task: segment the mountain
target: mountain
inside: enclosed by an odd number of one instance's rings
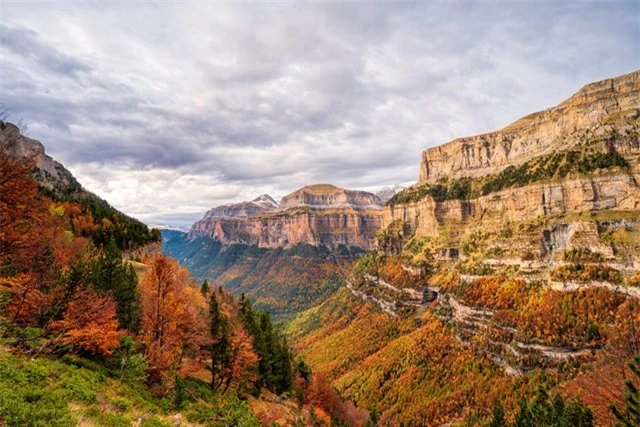
[[[57,195],[66,195],[79,193],[83,192],[82,187],[71,173],[60,163],[56,161],[46,154],[44,146],[41,142],[28,137],[22,134],[19,128],[14,124],[6,122],[0,122],[0,144],[2,144],[4,151],[14,157],[28,159],[33,162],[34,172],[34,176],[43,188],[45,188],[53,192]]]
[[[159,224],[148,224],[149,228],[161,230],[174,231],[182,233],[188,233],[190,229],[189,227],[181,226],[175,226]]]
[[[591,147],[594,140],[606,140],[614,129],[624,132],[628,129],[632,131],[633,125],[638,117],[638,100],[640,96],[640,72],[635,71],[628,74],[588,84],[568,99],[549,109],[531,114],[498,131],[454,140],[441,146],[428,149],[423,152],[418,183],[436,183],[440,178],[453,179],[464,176],[476,178],[498,173],[508,166],[518,166],[530,160],[552,154],[557,151],[567,151],[574,147],[581,148]],[[637,147],[627,144],[629,138],[613,138],[614,149],[630,156],[637,155]]]
[[[176,258],[195,276],[226,288],[236,295],[245,294],[260,308],[269,310],[276,318],[284,318],[315,305],[328,297],[344,284],[345,275],[353,261],[374,245],[375,233],[380,229],[383,203],[376,195],[367,192],[348,190],[327,184],[304,186],[281,199],[280,205],[267,195],[263,195],[252,201],[219,206],[208,211],[201,220],[195,223],[186,235],[162,229],[164,241],[163,252]]]
[[[374,194],[379,198],[385,203],[394,196],[398,193],[405,189],[405,187],[395,184],[397,185],[383,187]]]
[[[383,228],[392,233],[400,227],[405,240],[410,236],[436,239],[434,250],[458,252],[476,234],[511,231],[513,237],[499,241],[493,241],[491,246],[502,251],[501,258],[545,257],[578,247],[589,247],[607,257],[618,256],[631,262],[638,257],[612,241],[604,242],[603,237],[622,228],[633,228],[637,220],[635,213],[640,209],[639,167],[640,147],[638,140],[640,109],[640,71],[588,85],[554,108],[530,115],[499,131],[456,140],[424,151],[418,184],[398,194],[388,201],[383,214]],[[387,246],[382,241],[382,248],[396,250]]]
[[[202,221],[207,220],[214,220],[220,218],[232,219],[233,218],[245,218],[254,217],[261,213],[273,211],[278,209],[278,203],[266,193],[249,202],[244,202],[221,205],[206,212]],[[200,226],[196,226],[195,229],[200,228]]]
[[[322,408],[323,402],[310,396],[310,389],[297,380],[289,347],[266,312],[255,311],[247,299],[238,301],[222,290],[201,288],[177,261],[158,253],[159,244],[140,245],[123,253],[116,245],[122,235],[134,242],[136,229],[115,209],[108,217],[96,218],[82,202],[90,196],[61,165],[45,155],[42,146],[12,133],[0,140],[0,277],[2,340],[0,347],[0,425],[9,427],[38,426],[69,427],[79,425],[113,426],[226,425],[257,426],[269,419],[290,425],[304,423],[312,416],[291,395],[308,395],[307,404]],[[99,236],[110,238],[102,245],[94,244]],[[356,411],[357,420],[366,420],[366,412]],[[169,233],[180,233],[174,229],[164,229]],[[47,180],[39,183],[33,177]]]
[[[17,126],[0,120],[0,150],[21,162],[27,162],[33,173],[33,177],[38,183],[42,194],[59,203],[70,202],[80,204],[83,212],[87,217],[80,222],[88,227],[83,232],[86,236],[91,236],[96,245],[106,245],[112,238],[119,248],[128,250],[141,247],[151,243],[159,242],[161,238],[160,233],[156,230],[150,229],[140,221],[125,214],[112,207],[108,202],[83,188],[73,175],[64,166],[47,155],[43,144],[22,134]]]
[[[621,383],[630,372],[626,364],[640,351],[640,341],[635,333],[640,323],[640,70],[629,74],[587,85],[558,106],[526,117],[499,131],[455,140],[423,152],[418,182],[387,200],[375,250],[358,259],[345,278],[345,286],[318,305],[288,319],[286,333],[299,355],[315,370],[325,375],[343,397],[379,414],[380,425],[482,425],[490,419],[495,402],[499,401],[510,420],[523,408],[517,402],[556,393],[569,400],[577,398],[592,409],[596,425],[614,425],[609,403],[623,403]]]
[[[219,206],[207,212],[203,218],[192,226],[188,237],[192,239],[205,236],[216,239],[225,245],[234,244],[254,245],[271,248],[285,247],[301,243],[334,248],[340,245],[368,249],[372,249],[376,231],[380,228],[383,202],[375,195],[362,191],[347,190],[327,184],[305,186],[282,198],[279,205],[267,195],[261,196],[253,201]]]

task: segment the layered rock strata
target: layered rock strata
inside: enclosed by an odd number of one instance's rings
[[[340,245],[372,249],[375,235],[381,226],[382,202],[376,195],[362,191],[352,191],[326,184],[320,184],[304,187],[282,198],[278,207],[256,206],[256,201],[215,208],[208,212],[203,219],[195,223],[190,230],[189,237],[194,238],[205,235],[216,239],[224,244],[242,244],[257,245],[261,247],[284,247],[300,243],[333,247]]]

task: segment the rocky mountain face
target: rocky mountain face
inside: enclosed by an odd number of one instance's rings
[[[0,121],[0,151],[8,153],[14,158],[26,161],[32,168],[33,177],[38,183],[43,194],[58,202],[64,201],[78,203],[91,220],[100,222],[104,219],[108,219],[99,226],[99,232],[93,234],[94,242],[97,246],[104,244],[113,239],[120,248],[126,251],[138,250],[146,246],[154,246],[156,251],[161,236],[159,230],[150,230],[145,224],[125,214],[110,206],[108,202],[87,190],[81,185],[68,169],[47,154],[41,142],[23,135],[18,127],[11,123]]]
[[[594,425],[614,425],[609,397],[621,392],[609,384],[621,384],[625,367],[640,348],[637,334],[640,318],[640,71],[588,85],[560,105],[524,118],[500,131],[459,139],[424,152],[418,184],[391,196],[384,208],[376,249],[356,260],[341,289],[318,306],[297,315],[287,324],[288,339],[313,370],[323,373],[343,396],[354,400],[359,407],[375,406],[380,412],[379,424],[458,425],[470,420],[468,408],[482,413],[483,392],[504,397],[501,402],[513,416],[521,396],[532,396],[541,378],[555,378],[555,392],[580,399],[594,411]],[[420,390],[424,399],[417,402],[415,390]],[[482,378],[472,379],[471,371],[481,373]]]
[[[205,214],[204,218],[193,225],[189,233],[191,239],[208,235],[224,244],[244,244],[270,248],[284,247],[301,243],[331,247],[342,245],[349,247],[354,246],[366,249],[372,248],[375,234],[380,229],[383,202],[373,194],[362,191],[352,191],[326,184],[318,184],[304,187],[282,198],[279,205],[266,194],[252,201],[216,207]]]
[[[499,131],[456,140],[424,152],[418,184],[393,197],[385,208],[382,222],[388,237],[394,234],[398,238],[381,241],[381,249],[395,251],[410,237],[430,237],[436,251],[457,253],[473,233],[484,233],[503,230],[507,225],[538,228],[538,236],[515,246],[502,242],[506,252],[514,257],[551,255],[542,242],[547,229],[554,226],[594,230],[589,240],[579,239],[579,244],[598,248],[608,255],[616,252],[616,241],[602,241],[612,227],[618,227],[624,222],[624,227],[635,236],[640,225],[640,141],[640,70],[626,75],[587,85],[567,100],[555,107],[526,117]],[[573,239],[566,239],[553,247],[552,253],[574,248],[576,244]],[[629,262],[640,262],[638,254],[630,255]],[[572,224],[577,222],[590,224],[577,227]]]
[[[252,217],[264,212],[270,212],[278,209],[278,203],[268,195],[264,194],[249,202],[244,202],[227,204],[216,207],[206,212],[203,219],[233,218],[244,217]]]
[[[382,188],[375,193],[376,197],[377,196],[385,203],[398,193],[405,189],[406,188],[399,185],[394,185],[392,186],[387,186]]]
[[[45,147],[41,142],[30,138],[22,134],[19,128],[12,123],[4,122],[0,122],[0,144],[4,150],[19,158],[26,158],[33,162],[35,169],[35,177],[42,186],[53,191],[69,193],[81,191],[82,187],[71,173],[60,163],[55,160],[45,153]]]
[[[457,340],[492,358],[510,376],[520,376],[540,367],[558,366],[570,358],[592,364],[597,349],[604,347],[604,337],[581,336],[579,328],[572,337],[541,328],[533,334],[529,328],[537,314],[519,322],[513,320],[538,304],[537,313],[556,309],[569,300],[614,301],[601,312],[625,309],[623,304],[636,304],[640,296],[640,71],[589,85],[556,107],[530,115],[500,131],[461,139],[424,151],[419,183],[392,197],[385,205],[377,254],[383,258],[370,263],[368,274],[355,274],[348,284],[352,295],[373,302],[394,316],[431,307],[438,318],[453,325]],[[398,273],[381,278],[389,269],[375,267],[381,263],[392,263]],[[603,318],[597,329],[616,328],[612,319]],[[558,320],[554,327],[569,328],[570,320]],[[438,302],[423,299],[427,289]],[[569,312],[578,317],[583,315],[577,307]]]
[[[621,130],[631,129],[640,115],[639,103],[640,95],[640,72],[636,71],[625,75],[589,84],[568,99],[556,106],[527,116],[498,131],[457,139],[443,145],[424,151],[420,168],[419,183],[429,182],[433,183],[442,178],[479,177],[498,172],[509,165],[518,165],[528,160],[558,151],[564,151],[584,141],[591,132],[593,137],[606,136],[613,127],[619,127],[627,118],[630,123]],[[637,155],[637,146],[620,146],[620,150],[629,150]]]

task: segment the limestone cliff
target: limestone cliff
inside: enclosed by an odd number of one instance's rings
[[[610,122],[626,117],[635,121],[640,115],[640,70],[625,75],[589,84],[568,99],[556,106],[527,116],[498,131],[457,139],[443,145],[423,151],[419,182],[434,182],[442,178],[456,178],[462,176],[478,177],[497,172],[509,165],[516,165],[536,157],[551,153],[557,150],[565,150],[583,141],[588,131],[605,132]],[[638,154],[637,144],[634,153]]]
[[[26,158],[33,163],[35,173],[35,177],[41,185],[53,191],[63,192],[67,194],[78,192],[82,190],[81,186],[72,174],[60,163],[51,158],[45,151],[44,145],[39,141],[30,138],[22,134],[19,128],[13,124],[0,121],[0,145],[2,149],[19,158]]]
[[[514,225],[533,234],[522,233],[503,239],[499,252],[514,256],[544,256],[576,246],[591,247],[605,255],[612,256],[621,252],[625,242],[617,242],[610,237],[609,225],[624,220],[627,243],[640,244],[640,151],[640,70],[626,75],[587,85],[569,99],[550,109],[530,115],[499,131],[455,140],[424,152],[418,184],[393,197],[385,206],[382,223],[384,230],[380,242],[380,249],[395,252],[402,250],[403,244],[411,238],[428,238],[435,252],[466,256],[473,251],[467,245],[474,234],[500,233]],[[560,245],[545,245],[545,233],[553,232],[554,228],[596,230],[585,238],[563,239]],[[640,261],[640,254],[630,248],[625,259]]]
[[[376,195],[362,191],[352,191],[326,184],[318,184],[304,187],[284,197],[279,205],[257,206],[257,199],[252,202],[221,206],[210,210],[203,219],[195,223],[190,230],[189,237],[196,238],[205,235],[216,239],[224,244],[242,244],[257,245],[261,247],[284,247],[299,243],[335,247],[339,245],[354,246],[366,249],[372,248],[375,234],[381,226],[382,202]]]

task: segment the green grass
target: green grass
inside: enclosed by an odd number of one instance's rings
[[[100,362],[77,357],[64,357],[60,359],[42,357],[32,360],[23,356],[10,354],[4,347],[0,347],[0,418],[9,427],[58,427],[75,426],[81,421],[87,421],[98,426],[113,427],[132,426],[135,420],[142,419],[141,426],[150,427],[171,426],[174,411],[172,407],[172,394],[162,398],[154,397],[144,383],[137,381],[121,381],[113,376],[109,368]],[[206,426],[223,426],[227,425],[258,426],[258,421],[247,404],[232,393],[222,396],[210,390],[206,383],[189,377],[186,381],[189,399],[182,411],[189,419]]]

